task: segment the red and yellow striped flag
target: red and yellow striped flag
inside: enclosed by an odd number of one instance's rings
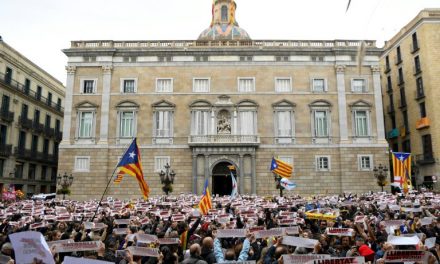
[[[293,170],[293,165],[287,163],[281,160],[274,158],[273,157],[271,164],[271,170],[272,172],[277,174],[282,177],[289,178],[290,178]]]
[[[410,188],[412,187],[411,180],[411,153],[393,152],[392,153],[393,171],[394,177],[401,177],[402,181],[402,188],[405,193],[407,193]]]
[[[208,178],[205,182],[203,195],[200,201],[198,206],[201,213],[204,215],[208,214],[209,209],[212,209],[212,205],[211,196],[208,187]]]

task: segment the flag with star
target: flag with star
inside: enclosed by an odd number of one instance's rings
[[[393,172],[393,176],[396,177],[401,177],[401,187],[406,194],[411,187],[411,153],[397,152],[392,152]]]
[[[148,198],[149,192],[150,192],[149,187],[145,181],[142,169],[140,154],[139,148],[138,147],[136,138],[135,137],[127,150],[124,155],[119,162],[117,166],[117,170],[118,172],[113,182],[117,183],[121,181],[123,175],[129,175],[135,177],[138,182],[141,191],[145,199]]]
[[[290,178],[292,173],[293,167],[292,165],[279,159],[273,157],[272,159],[271,166],[270,168],[271,172],[275,173],[282,177],[286,178]]]

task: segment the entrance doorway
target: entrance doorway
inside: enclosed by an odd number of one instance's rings
[[[226,195],[230,195],[232,191],[232,181],[230,177],[230,169],[227,167],[233,164],[226,162],[220,162],[213,168],[212,175],[212,191],[213,195],[217,194],[221,196]],[[232,172],[235,178],[236,178],[236,172],[234,169]]]

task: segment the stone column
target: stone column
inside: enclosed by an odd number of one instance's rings
[[[193,155],[192,166],[193,181],[192,182],[192,189],[194,194],[197,194],[197,155]]]
[[[254,196],[256,193],[256,162],[255,158],[256,159],[255,155],[251,155],[251,163],[252,169],[251,182],[252,180],[251,191]]]
[[[244,192],[244,164],[243,160],[244,158],[242,154],[240,154],[239,157],[239,164],[240,168],[239,172],[239,190],[240,194],[243,194]]]
[[[76,66],[66,66],[67,75],[66,86],[65,101],[64,106],[63,129],[63,137],[62,141],[60,145],[66,145],[70,144],[71,125],[72,119],[72,113],[73,95],[74,81],[76,69]]]
[[[340,140],[343,141],[348,141],[348,132],[346,102],[345,76],[344,71],[345,73],[345,66],[343,65],[336,65],[337,88],[338,94],[338,102],[339,120]]]
[[[384,124],[383,109],[382,96],[381,89],[380,70],[380,66],[376,65],[371,66],[371,67],[373,78],[374,95],[375,105],[376,120],[377,132],[377,141],[380,142],[384,142],[385,144],[385,131]]]
[[[233,112],[233,129],[232,131],[233,135],[237,135],[238,133],[238,123],[237,112],[235,109]]]
[[[214,110],[211,110],[211,122],[210,133],[211,135],[215,135],[216,133],[217,125],[216,127],[215,118],[215,114]]]
[[[204,155],[205,159],[204,163],[205,167],[205,182],[209,177],[210,173],[209,172],[209,155],[207,154]],[[212,187],[210,188],[211,190],[212,192]],[[210,182],[212,182],[211,180]]]
[[[103,76],[102,102],[101,105],[101,115],[100,132],[100,136],[98,144],[108,144],[109,117],[110,92],[111,88],[111,72],[113,67],[110,65],[104,65],[106,66],[102,66]]]

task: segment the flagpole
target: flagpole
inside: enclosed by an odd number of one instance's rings
[[[105,189],[102,195],[97,207],[91,220],[92,223],[98,211],[104,197],[111,182],[113,178],[113,176],[118,167],[119,163],[119,160],[115,167],[111,175],[111,176],[108,181]],[[123,157],[125,156],[128,150],[128,146],[130,146],[133,142],[135,139],[134,137],[131,142],[125,146],[125,150],[126,149],[123,155],[121,156]]]

